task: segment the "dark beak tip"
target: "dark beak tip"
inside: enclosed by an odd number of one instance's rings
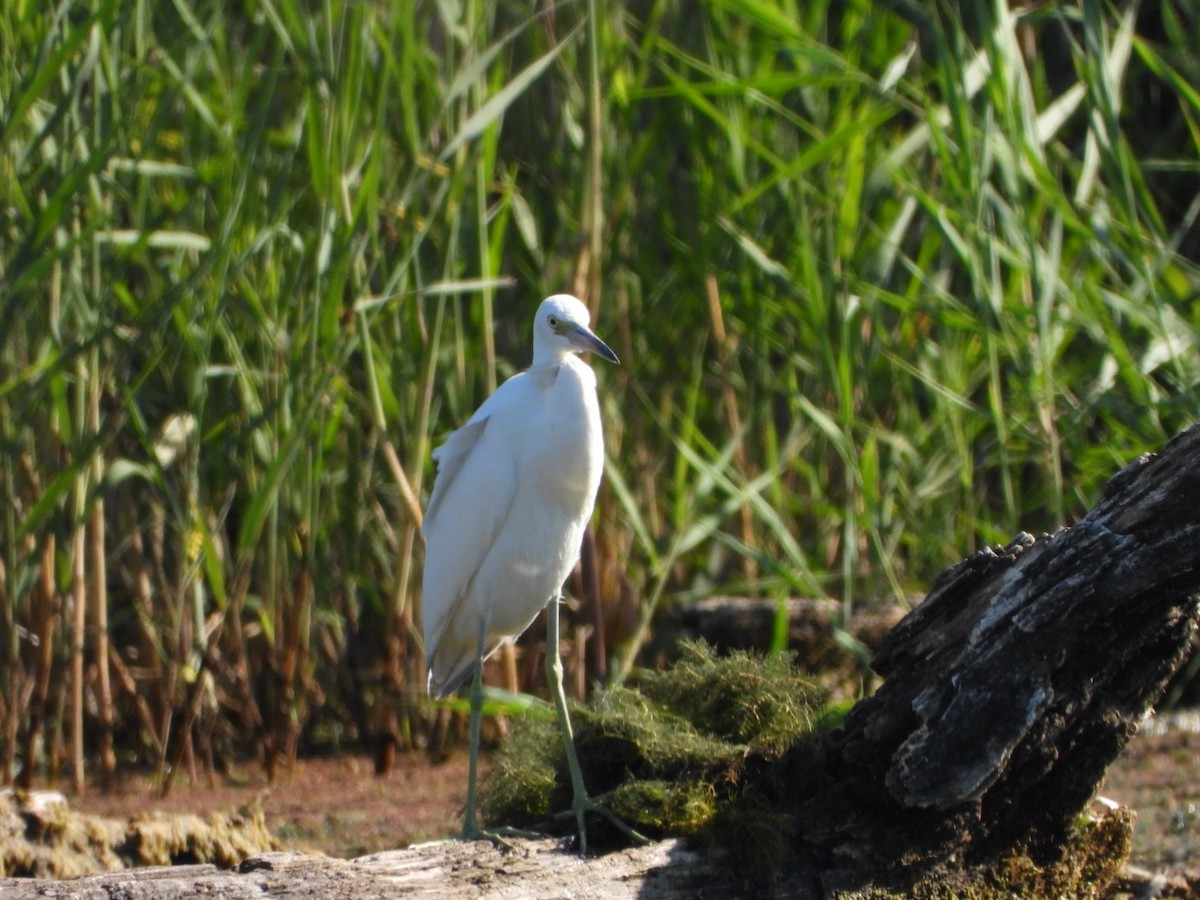
[[[616,353],[604,342],[596,337],[594,344],[587,348],[592,354],[604,359],[616,365],[621,365],[620,361]]]

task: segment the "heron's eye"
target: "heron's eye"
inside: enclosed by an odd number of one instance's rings
[[[559,321],[557,317],[551,315],[548,320],[549,324],[551,328],[557,330],[559,326]]]

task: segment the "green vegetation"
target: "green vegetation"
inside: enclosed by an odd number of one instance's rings
[[[778,866],[781,853],[771,863],[768,848],[781,849],[791,822],[763,787],[765,766],[833,722],[816,715],[822,698],[811,682],[796,673],[790,653],[764,657],[737,651],[723,658],[705,643],[684,643],[677,666],[644,676],[635,686],[611,687],[571,712],[584,780],[617,816],[648,836],[683,834],[731,845],[738,858]],[[556,720],[533,715],[517,722],[510,740],[501,747],[480,796],[484,817],[492,823],[554,827],[553,816],[570,808],[571,784]],[[611,826],[598,839],[625,843],[626,837]]]
[[[591,300],[597,329],[625,364],[600,376],[610,462],[596,517],[597,568],[617,677],[631,671],[657,609],[721,590],[898,599],[979,546],[1072,521],[1120,465],[1199,418],[1200,215],[1200,13],[1192,2],[1050,4],[1016,15],[1003,3],[892,4],[747,0],[530,3],[64,0],[53,6],[12,0],[0,19],[0,780],[113,770],[119,760],[160,762],[166,779],[192,761],[252,750],[273,770],[304,745],[379,737],[411,746],[429,723],[419,649],[419,508],[430,480],[429,449],[527,358],[529,319],[540,297],[567,288]]]

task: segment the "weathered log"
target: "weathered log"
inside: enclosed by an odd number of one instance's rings
[[[1158,456],[1146,455],[1112,478],[1100,503],[1076,525],[1037,539],[1023,533],[1002,550],[984,550],[943,575],[925,601],[894,629],[872,665],[885,679],[880,691],[856,705],[817,766],[819,785],[798,769],[801,846],[821,870],[823,887],[833,891],[872,885],[902,886],[920,878],[993,862],[1019,845],[1048,858],[1057,852],[1063,837],[1180,662],[1196,627],[1200,577],[1200,429],[1197,425],[1175,438]]]
[[[861,658],[847,648],[843,639],[847,634],[866,653],[872,654],[880,649],[887,635],[903,616],[905,610],[898,604],[859,604],[845,624],[843,603],[832,599],[789,598],[782,602],[787,621],[787,649],[793,653],[801,670],[813,673],[818,682],[837,699],[852,699],[861,693],[865,682],[873,688],[874,677]],[[682,640],[702,640],[722,650],[749,650],[765,652],[774,644],[780,601],[718,596],[680,605],[671,610],[657,629],[656,645],[672,647]]]
[[[661,636],[658,642],[701,639],[720,648],[766,651],[774,641],[779,601],[730,596],[716,596],[677,606],[669,612],[664,623],[657,628]],[[843,603],[833,599],[790,598],[782,601],[787,620],[787,648],[797,654],[803,668],[823,668],[836,642],[835,635],[843,617]],[[854,610],[846,630],[871,651],[876,651],[881,647],[887,635],[903,615],[898,606],[863,603]]]
[[[584,860],[554,840],[517,840],[514,852],[503,853],[487,842],[445,841],[348,860],[292,852],[268,853],[247,859],[237,870],[222,870],[210,865],[144,868],[86,876],[59,882],[0,878],[0,896],[14,900],[67,897],[73,900],[182,900],[193,897],[254,898],[280,896],[351,900],[404,897],[552,900],[566,896],[648,900],[689,900],[712,891],[712,896],[739,896],[741,891],[720,854],[704,854],[675,839]]]

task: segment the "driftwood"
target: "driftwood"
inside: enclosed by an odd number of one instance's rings
[[[1196,627],[1200,577],[1200,425],[1176,437],[1158,456],[1145,456],[1112,478],[1100,503],[1075,526],[1038,539],[1022,533],[1004,550],[981,552],[943,575],[923,604],[896,627],[872,664],[885,680],[878,692],[855,706],[819,768],[821,781],[799,805],[804,849],[812,855],[827,891],[877,884],[902,885],[911,879],[992,862],[1022,843],[1050,857],[1179,664]]]
[[[172,900],[212,895],[228,899],[282,896],[356,900],[410,896],[457,898],[552,900],[566,896],[650,900],[690,900],[715,889],[713,896],[737,896],[740,888],[718,854],[703,854],[675,839],[585,860],[564,848],[563,842],[548,840],[518,840],[514,852],[502,853],[487,842],[444,841],[348,860],[290,852],[268,853],[248,859],[235,870],[222,870],[210,865],[144,868],[92,875],[60,882],[0,879],[0,895],[9,900],[34,900],[38,898],[70,898],[74,900]]]
[[[732,649],[763,650],[773,643],[777,602],[752,600],[744,597],[716,596],[681,605],[671,610],[663,625],[658,626],[660,637],[657,643],[663,643],[661,633],[667,631],[671,640],[702,639],[714,645]],[[803,659],[812,660],[813,668],[823,668],[834,648],[838,649],[835,636],[843,614],[843,605],[839,600],[790,598],[783,601],[787,618],[787,647]],[[853,611],[847,631],[870,650],[877,651],[902,615],[898,607],[864,603]]]
[[[486,844],[439,843],[347,861],[291,854],[263,854],[226,873],[206,866],[113,873],[62,882],[0,880],[3,897],[173,897],[205,893],[229,897],[275,895],[338,897],[430,896],[553,897],[813,896],[879,888],[900,890],[924,878],[947,882],[1020,853],[1023,859],[1052,864],[1103,775],[1159,696],[1196,631],[1200,582],[1200,425],[1175,438],[1159,455],[1143,457],[1115,476],[1098,506],[1075,526],[1041,538],[1020,535],[1006,548],[978,553],[941,576],[928,598],[890,633],[873,664],[885,680],[878,692],[858,703],[825,745],[801,749],[764,770],[763,780],[794,820],[793,854],[770,892],[743,890],[722,852],[700,852],[674,840],[583,861],[550,841],[517,842],[516,852],[504,856]]]
[[[898,605],[860,603],[852,613],[848,624],[843,626],[844,609],[840,601],[829,599],[791,598],[783,601],[787,622],[787,648],[795,654],[797,663],[802,670],[814,673],[819,683],[837,699],[851,699],[862,694],[864,686],[873,687],[875,679],[863,660],[847,649],[844,639],[848,637],[862,649],[863,655],[876,653],[903,615],[903,609]],[[656,645],[674,646],[678,641],[701,639],[723,650],[746,650],[765,651],[774,644],[778,601],[718,596],[679,606],[671,610],[657,630]]]

